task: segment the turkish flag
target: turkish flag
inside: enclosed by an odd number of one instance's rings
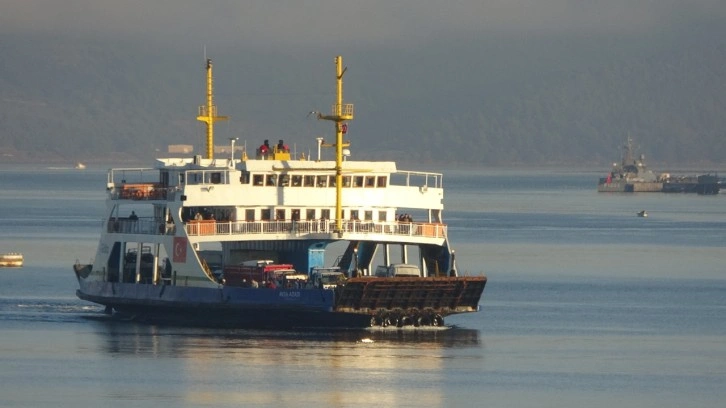
[[[184,263],[186,262],[187,240],[185,237],[174,237],[173,256],[173,262],[178,263],[176,262]]]

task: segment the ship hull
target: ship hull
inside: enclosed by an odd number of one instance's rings
[[[639,182],[613,181],[609,183],[601,181],[598,185],[598,192],[661,192],[663,189],[663,183],[655,182]]]
[[[272,329],[330,327],[360,328],[370,326],[370,316],[353,313],[333,312],[334,291],[315,289],[259,289],[223,287],[219,288],[201,288],[164,285],[143,285],[107,282],[90,282],[82,285],[76,295],[81,299],[103,305],[120,317],[146,322],[190,326],[242,328],[268,328]]]
[[[632,184],[624,182],[611,182],[609,183],[601,181],[598,185],[598,192],[632,192]]]
[[[717,182],[668,182],[664,183],[656,182],[634,182],[614,181],[609,183],[601,181],[598,185],[598,192],[652,192],[675,193],[695,193],[703,195],[709,195],[718,194],[720,190],[720,184]]]
[[[720,184],[717,182],[685,182],[681,183],[675,182],[677,183],[664,183],[662,191],[668,193],[695,193],[703,195],[712,195],[720,193]]]
[[[486,283],[486,277],[398,278],[353,278],[344,286],[334,289],[307,288],[295,289],[283,289],[226,287],[210,288],[93,281],[87,281],[76,269],[80,285],[77,296],[81,299],[102,305],[119,316],[144,322],[191,326],[214,327],[284,329],[305,328],[363,328],[372,326],[443,325],[443,317],[452,314],[479,311],[478,303]]]

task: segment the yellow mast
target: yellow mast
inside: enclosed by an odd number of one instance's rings
[[[336,232],[342,233],[342,156],[343,147],[349,146],[349,142],[344,144],[343,139],[343,122],[349,120],[353,120],[353,104],[343,104],[343,74],[347,71],[347,67],[343,69],[343,63],[342,56],[336,56],[334,60],[336,65],[336,81],[337,85],[336,94],[336,103],[332,106],[331,115],[326,115],[318,114],[318,119],[330,120],[335,122],[336,140],[335,146],[336,148],[336,164],[335,168],[336,172]]]
[[[199,115],[196,119],[206,123],[207,132],[206,145],[206,158],[212,160],[214,153],[214,121],[227,120],[228,116],[216,116],[217,109],[213,102],[213,87],[212,64],[211,59],[207,59],[207,63],[206,67],[207,73],[207,104],[199,107]]]

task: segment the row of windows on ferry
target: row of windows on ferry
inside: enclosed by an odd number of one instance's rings
[[[252,209],[238,210],[239,215],[244,215],[244,218],[238,218],[239,221],[275,221],[291,220],[295,221],[308,220],[329,220],[334,218],[334,210],[328,209],[298,209],[280,208],[274,209],[266,208],[258,209]],[[228,210],[216,208],[199,208],[189,207],[184,215],[185,220],[201,219],[206,220],[211,219],[219,221],[233,221],[232,210]],[[342,209],[342,219],[369,221],[376,220],[380,222],[385,222],[389,220],[388,211],[384,210],[375,211],[373,210],[350,210]]]
[[[336,187],[336,175],[321,175],[257,174],[253,174],[251,178],[253,186],[275,186],[286,187],[290,186],[295,187]],[[342,176],[342,187],[386,187],[387,176],[374,176]],[[245,172],[240,179],[242,184],[249,184],[250,180],[250,174]]]
[[[252,174],[248,172],[243,172],[240,181],[243,184],[251,184],[257,186],[302,187],[336,187],[336,175],[330,175],[261,174]],[[370,188],[387,186],[387,176],[381,175],[351,176],[342,176],[342,186],[358,188],[363,187]],[[225,183],[226,181],[222,179],[223,175],[221,172],[189,172],[187,183],[190,184],[207,183],[216,184]],[[180,176],[180,182],[185,183],[183,172]]]

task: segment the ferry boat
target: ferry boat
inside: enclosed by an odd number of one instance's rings
[[[0,254],[0,267],[22,267],[24,262],[24,256],[20,253],[10,252],[12,253],[6,253]]]
[[[487,280],[486,276],[460,276],[443,219],[443,174],[399,170],[394,162],[343,160],[350,142],[342,140],[354,115],[353,104],[343,103],[343,57],[336,57],[336,100],[329,114],[317,113],[317,119],[333,122],[336,138],[332,144],[317,138],[318,157],[296,157],[282,139],[271,146],[267,139],[256,151],[235,156],[235,139],[231,139],[231,155],[214,158],[213,125],[227,117],[219,116],[213,100],[212,61],[206,60],[207,97],[196,118],[206,124],[206,157],[158,158],[152,168],[118,168],[108,170],[106,212],[97,252],[92,263],[73,265],[79,285],[77,297],[105,306],[105,312],[145,321],[179,324],[269,328],[442,326],[447,315],[476,312]],[[330,146],[335,149],[334,159],[324,160],[322,151]]]

